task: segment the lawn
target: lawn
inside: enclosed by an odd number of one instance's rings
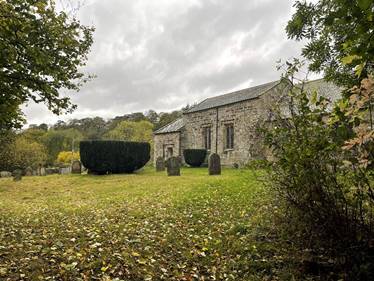
[[[168,177],[163,173],[156,173],[150,167],[135,174],[99,176],[85,175],[55,175],[43,177],[24,177],[21,182],[14,182],[10,179],[0,179],[0,280],[274,280],[283,264],[281,249],[272,239],[272,214],[277,210],[271,206],[270,194],[249,170],[224,169],[222,176],[207,176],[207,169],[182,169],[182,177]]]

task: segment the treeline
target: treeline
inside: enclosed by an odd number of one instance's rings
[[[94,117],[79,119],[72,119],[66,122],[60,120],[54,124],[50,125],[44,124],[37,124],[30,125],[28,129],[17,131],[8,130],[0,132],[0,170],[9,171],[19,168],[23,169],[41,164],[49,166],[63,165],[69,164],[72,159],[79,158],[79,142],[82,140],[98,140],[105,139],[149,142],[152,146],[153,132],[180,117],[183,111],[189,108],[188,106],[181,109],[168,113],[158,113],[154,110],[150,110],[144,113],[138,112],[116,117],[112,119],[106,120],[100,117]]]

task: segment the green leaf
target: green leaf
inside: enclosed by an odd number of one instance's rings
[[[317,94],[318,96],[317,91],[313,91],[312,96],[311,94],[311,99],[310,100],[313,105],[315,105],[317,102]]]
[[[360,77],[363,70],[365,66],[365,62],[360,64],[355,68],[355,73],[357,77]]]
[[[372,2],[372,0],[358,0],[358,5],[362,10],[366,10],[371,6]]]

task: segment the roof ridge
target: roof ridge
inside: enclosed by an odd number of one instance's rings
[[[233,94],[238,93],[242,91],[245,91],[246,90],[258,88],[263,86],[277,82],[279,82],[279,80],[273,80],[275,81],[265,83],[250,87],[241,89],[239,90],[233,91],[228,93],[215,96],[206,99],[203,101],[207,100],[212,99],[219,97],[222,97]]]

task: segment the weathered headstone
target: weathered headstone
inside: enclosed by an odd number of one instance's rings
[[[1,179],[2,178],[11,177],[12,175],[12,173],[7,171],[1,171],[0,174]]]
[[[82,166],[80,161],[79,160],[75,160],[72,162],[71,169],[71,173],[74,174],[81,174],[82,170]]]
[[[208,161],[208,165],[209,175],[220,175],[221,173],[221,165],[220,156],[217,154],[216,153],[212,153],[209,157]]]
[[[180,176],[180,160],[176,157],[170,157],[167,161],[166,165],[167,169],[167,172],[168,176]]]
[[[59,171],[60,174],[70,174],[71,172],[71,167],[61,167]]]
[[[156,160],[156,172],[160,172],[165,170],[165,161],[163,157],[158,157]]]
[[[33,169],[31,167],[27,167],[25,170],[25,176],[33,176]]]
[[[46,176],[46,169],[43,167],[41,167],[40,170],[40,176]]]
[[[14,169],[12,176],[13,174],[13,180],[16,181],[20,181],[22,178],[22,170],[20,169],[16,169],[15,171]]]

